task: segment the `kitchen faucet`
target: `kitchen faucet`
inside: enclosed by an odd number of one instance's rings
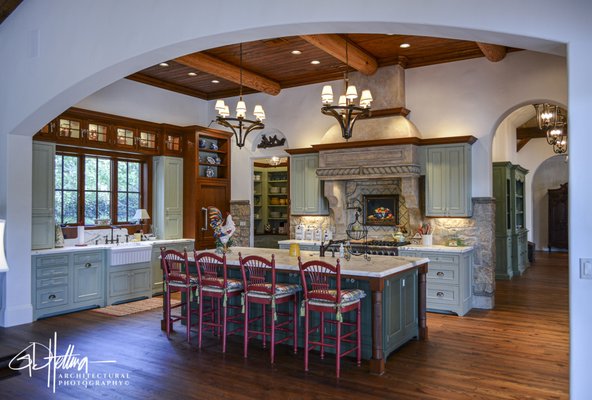
[[[111,232],[111,237],[109,240],[108,235],[104,236],[107,238],[105,240],[106,244],[112,243],[111,244],[115,243],[119,244],[119,236],[118,234],[116,239],[114,239],[114,229],[121,229],[117,226],[114,225],[110,226]]]
[[[319,247],[319,255],[320,257],[324,257],[325,256],[325,252],[332,244],[337,243],[330,239],[326,246],[324,245],[324,241],[321,241],[321,243]]]

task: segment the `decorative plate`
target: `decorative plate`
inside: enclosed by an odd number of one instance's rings
[[[215,165],[216,163],[215,159],[213,157],[209,156],[207,158],[206,156],[206,161],[210,164]]]
[[[211,167],[206,167],[206,177],[207,177],[211,178],[215,176],[215,172],[213,168]]]
[[[211,150],[218,150],[218,145],[215,143],[211,143],[210,146],[209,146]]]
[[[204,139],[200,139],[199,142],[199,148],[206,148],[206,141]]]

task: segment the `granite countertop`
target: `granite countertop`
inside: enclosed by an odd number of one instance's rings
[[[195,239],[171,239],[167,240],[159,240],[136,242],[123,243],[118,245],[117,244],[109,245],[105,244],[81,246],[69,246],[57,248],[34,250],[31,251],[31,255],[40,255],[51,254],[68,253],[84,251],[101,250],[113,248],[132,248],[144,246],[149,246],[167,244],[171,244],[186,241],[192,241]]]
[[[468,252],[473,250],[473,246],[454,246],[434,245],[430,246],[418,245],[407,245],[399,247],[400,250],[420,251],[425,252],[431,252],[429,251],[438,252],[463,253]]]
[[[429,262],[428,258],[403,257],[399,256],[378,256],[372,255],[370,262],[359,256],[352,256],[350,260],[340,259],[341,268],[342,274],[350,276],[377,277],[380,278],[408,270]],[[272,254],[275,254],[276,268],[285,270],[299,271],[298,263],[298,259],[289,255],[289,250],[285,249],[274,249],[239,247],[232,247],[232,253],[227,254],[227,263],[231,265],[239,265],[239,251],[243,256],[252,255],[258,255],[270,259]],[[300,251],[302,262],[318,259],[334,264],[338,258],[328,257],[320,258],[318,252],[304,251]],[[191,254],[189,259],[193,260],[193,255]]]

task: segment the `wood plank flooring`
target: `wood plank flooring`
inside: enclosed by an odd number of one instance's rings
[[[196,348],[196,340],[188,346],[182,330],[169,340],[160,329],[161,312],[151,311],[118,318],[85,311],[0,330],[0,355],[27,347],[29,342],[47,343],[58,332],[58,347],[63,355],[69,343],[75,346],[75,352],[92,360],[116,360],[116,364],[90,364],[89,371],[95,374],[112,374],[95,380],[101,382],[114,380],[113,373],[126,374],[121,386],[57,386],[55,395],[48,386],[47,370],[33,371],[32,378],[25,372],[19,376],[0,381],[0,398],[55,399],[323,399],[567,399],[569,379],[568,336],[568,271],[566,254],[536,253],[536,261],[523,276],[513,281],[498,281],[495,310],[472,310],[465,317],[428,313],[429,338],[427,342],[410,342],[388,359],[387,372],[382,376],[369,376],[367,361],[358,369],[352,361],[344,360],[341,380],[334,379],[334,357],[320,360],[317,354],[311,354],[310,373],[303,372],[303,354],[293,355],[287,347],[279,346],[275,367],[268,364],[268,352],[252,346],[247,361],[242,356],[242,341],[231,338],[227,355],[223,355],[217,339],[209,338],[200,352]]]

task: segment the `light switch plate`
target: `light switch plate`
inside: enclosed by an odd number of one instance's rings
[[[246,226],[246,221],[239,221],[239,226]]]
[[[583,279],[592,279],[592,259],[590,258],[581,258],[580,261],[580,278]]]

